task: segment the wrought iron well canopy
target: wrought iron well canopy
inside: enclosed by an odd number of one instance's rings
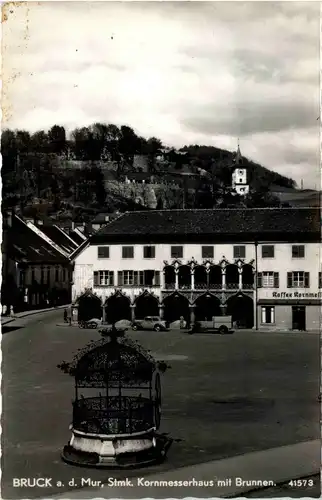
[[[161,381],[159,363],[140,345],[131,339],[118,335],[117,331],[111,331],[109,336],[92,342],[78,352],[71,363],[64,362],[58,367],[75,378],[75,398],[73,405],[72,438],[63,451],[63,459],[72,463],[97,466],[126,465],[140,465],[157,461],[164,457],[170,441],[157,434],[160,425],[161,407]]]

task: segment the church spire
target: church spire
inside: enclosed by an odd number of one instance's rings
[[[242,157],[240,149],[239,138],[238,139],[237,145],[238,144],[235,160],[235,164],[238,165],[242,164]]]

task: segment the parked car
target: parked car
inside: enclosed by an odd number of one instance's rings
[[[153,330],[158,332],[160,331],[164,331],[168,330],[166,323],[159,317],[155,316],[147,316],[142,320],[135,320],[132,325],[132,330],[136,331],[137,330]]]
[[[93,318],[87,321],[79,321],[78,324],[80,328],[83,328],[96,329],[97,327],[102,325],[102,320],[97,318]]]
[[[195,333],[212,333],[227,334],[231,334],[235,332],[232,328],[232,316],[218,316],[212,318],[212,321],[196,321],[192,328],[189,331],[190,334]]]

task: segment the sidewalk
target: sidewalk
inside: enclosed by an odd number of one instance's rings
[[[24,311],[19,313],[17,313],[12,316],[1,316],[1,326],[5,325],[15,320],[23,318],[29,316],[42,313],[47,312],[53,311],[68,307],[68,303],[67,305],[64,305],[45,309],[35,310]]]
[[[187,497],[206,498],[215,497],[228,498],[236,496],[241,496],[246,493],[260,488],[259,481],[272,481],[277,485],[296,479],[305,478],[318,474],[320,470],[320,461],[321,445],[319,440],[310,441],[229,458],[181,468],[157,474],[149,475],[148,470],[141,469],[136,478],[130,478],[128,486],[115,486],[101,485],[100,489],[90,488],[78,489],[51,497],[59,499],[80,499],[105,498],[125,499],[148,498],[183,498]],[[196,481],[204,483],[203,487],[192,484],[188,486],[175,485],[169,482]],[[90,478],[90,470],[86,470],[83,477]],[[113,470],[105,474],[113,479]],[[139,478],[147,482],[145,486],[140,484]],[[153,485],[152,481],[161,481],[166,482]],[[206,486],[206,481],[213,481],[213,485]],[[252,481],[252,485],[245,483],[241,485],[242,481]],[[126,471],[122,479],[126,480]]]

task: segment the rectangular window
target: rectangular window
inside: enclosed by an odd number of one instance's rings
[[[131,270],[127,271],[123,271],[123,285],[134,285],[134,271],[130,271]]]
[[[258,273],[257,278],[257,284],[258,288],[279,288],[279,273],[277,272],[266,271]]]
[[[66,270],[64,267],[62,270],[62,281],[66,282],[65,281],[66,279]]]
[[[100,271],[95,271],[94,274],[94,287],[101,286],[114,286],[114,271],[109,271],[104,270]]]
[[[124,271],[118,271],[118,286],[160,286],[160,271],[149,270],[139,271],[128,270]]]
[[[262,248],[262,258],[274,258],[274,245],[263,245]]]
[[[109,247],[107,246],[99,246],[98,249],[98,259],[102,259],[104,258],[108,259],[109,257]]]
[[[309,272],[297,271],[293,272],[288,272],[287,275],[287,287],[290,288],[308,288],[310,287],[309,278]]]
[[[45,270],[42,266],[41,268],[41,284],[44,284],[45,276]]]
[[[122,258],[125,259],[130,259],[134,258],[134,247],[132,246],[123,246],[122,249]]]
[[[150,258],[148,259],[155,258],[155,246],[144,246],[144,250],[143,255],[144,253],[144,258]]]
[[[206,259],[209,258],[211,259],[214,258],[214,247],[212,246],[202,246],[202,258]]]
[[[240,246],[234,246],[233,249],[233,253],[234,259],[244,259],[246,256],[246,250],[245,246],[241,245],[243,246],[238,245]]]
[[[171,258],[183,258],[183,246],[171,246]]]
[[[275,307],[271,306],[262,306],[261,309],[261,323],[264,324],[274,324],[275,322]]]
[[[319,288],[322,288],[322,272],[319,272],[319,277],[318,275],[319,281]]]
[[[292,258],[304,258],[305,256],[305,246],[303,245],[293,245],[292,248]]]

